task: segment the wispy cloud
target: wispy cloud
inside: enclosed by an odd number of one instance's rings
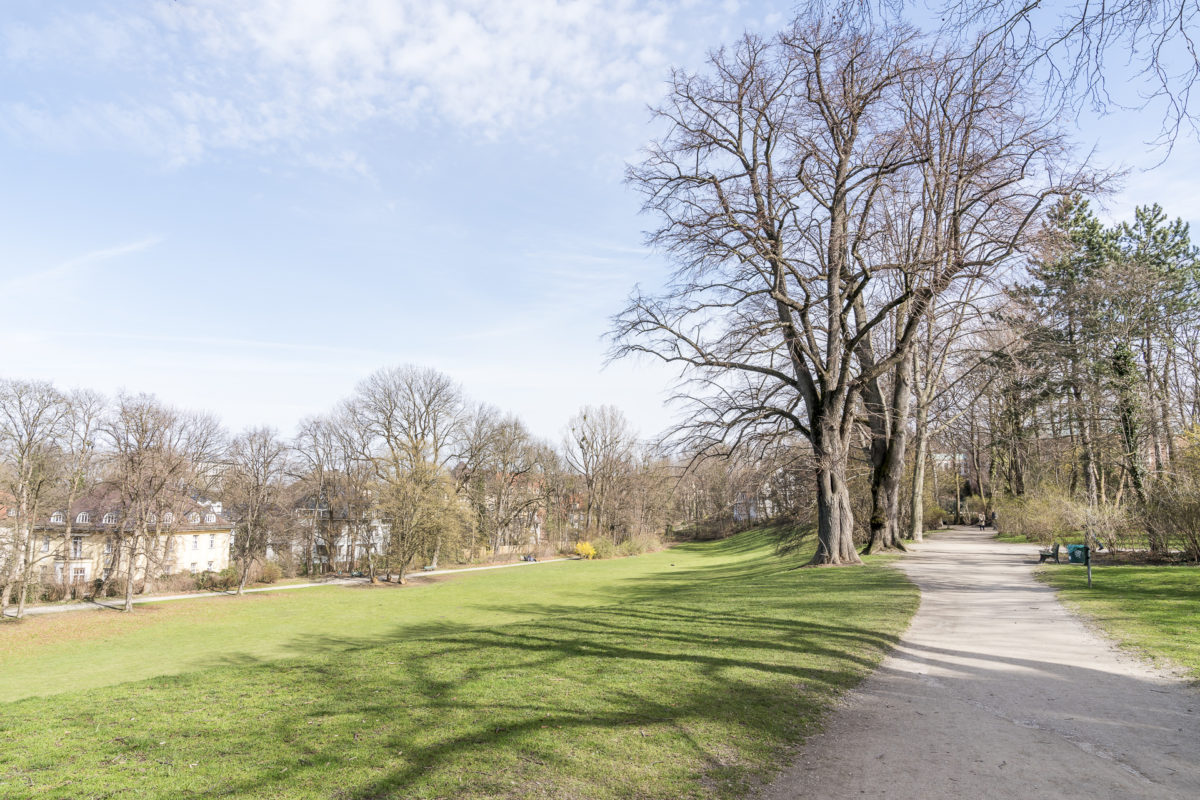
[[[0,283],[0,291],[18,296],[47,289],[57,288],[72,280],[78,280],[81,276],[103,264],[131,254],[151,249],[163,241],[163,237],[154,236],[123,244],[94,250],[59,263],[21,274]]]

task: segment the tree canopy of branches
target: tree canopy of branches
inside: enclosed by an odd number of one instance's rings
[[[865,29],[835,18],[801,22],[768,41],[747,35],[734,47],[713,53],[706,74],[674,73],[668,100],[656,111],[669,130],[628,173],[658,224],[649,239],[679,265],[671,283],[660,295],[637,294],[615,322],[615,355],[648,354],[681,367],[688,419],[674,433],[697,447],[737,447],[784,434],[801,434],[812,447],[817,499],[817,564],[858,563],[846,469],[863,404],[875,443],[878,528],[895,542],[897,489],[904,450],[912,346],[933,301],[957,281],[999,268],[1016,253],[1047,199],[1087,183],[1084,174],[1070,168],[1068,145],[1054,123],[1035,114],[1002,53],[982,50],[947,51],[904,28]]]

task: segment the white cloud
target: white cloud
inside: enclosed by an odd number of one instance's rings
[[[668,61],[672,12],[668,6],[648,6],[625,0],[420,1],[358,0],[214,0],[208,3],[160,3],[136,16],[127,5],[80,16],[57,15],[38,27],[11,24],[0,32],[3,59],[22,70],[54,73],[68,89],[48,95],[9,95],[4,110],[8,132],[60,146],[132,148],[179,164],[199,160],[214,151],[309,150],[313,143],[377,120],[409,127],[435,120],[485,137],[530,130],[585,103],[642,102],[656,95]]]

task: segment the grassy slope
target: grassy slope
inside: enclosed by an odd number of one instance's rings
[[[1200,569],[1193,567],[1174,567],[1109,566],[1093,568],[1093,588],[1088,589],[1084,569],[1042,569],[1038,577],[1058,589],[1064,599],[1099,624],[1125,646],[1136,648],[1152,656],[1161,657],[1184,667],[1194,680],[1200,680]]]
[[[0,689],[5,697],[57,693],[0,705],[0,797],[502,797],[657,798],[737,796],[768,770],[782,749],[810,731],[834,695],[854,683],[877,662],[916,609],[917,591],[896,572],[875,564],[866,568],[799,570],[805,554],[776,558],[767,535],[751,533],[720,542],[612,562],[574,562],[486,573],[404,590],[329,588],[143,608],[130,617],[97,613],[0,628]]]

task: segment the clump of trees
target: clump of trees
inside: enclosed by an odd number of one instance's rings
[[[1199,561],[1194,510],[1200,491],[1200,473],[1192,456],[1200,412],[1200,369],[1196,346],[1200,341],[1200,253],[1190,240],[1188,226],[1156,205],[1137,207],[1132,219],[1108,227],[1099,222],[1085,197],[1071,196],[1056,204],[1048,216],[1044,238],[1026,273],[1013,283],[995,305],[992,337],[979,349],[979,376],[986,390],[952,430],[948,442],[964,453],[964,477],[972,492],[1001,507],[1002,525],[1039,531],[1041,539],[1069,531],[1084,531],[1109,548],[1142,547],[1161,557],[1178,548]],[[1061,509],[1049,529],[1030,525],[1030,510],[1048,505]]]
[[[908,459],[911,407],[921,333],[931,331],[931,314],[970,293],[970,287],[1015,268],[1037,231],[1043,210],[1054,198],[1096,187],[1098,177],[1077,165],[1062,131],[1018,80],[1019,72],[1002,49],[948,46],[902,26],[873,28],[833,15],[804,19],[769,40],[747,35],[733,47],[714,52],[706,72],[673,74],[668,100],[656,110],[666,132],[628,174],[655,223],[649,240],[678,264],[672,282],[659,293],[637,293],[615,322],[615,355],[647,354],[682,368],[687,420],[673,434],[702,453],[743,448],[760,451],[769,440],[802,439],[806,444],[816,500],[817,564],[856,563],[854,460],[864,454],[869,468],[868,550],[901,546],[902,476]]]

